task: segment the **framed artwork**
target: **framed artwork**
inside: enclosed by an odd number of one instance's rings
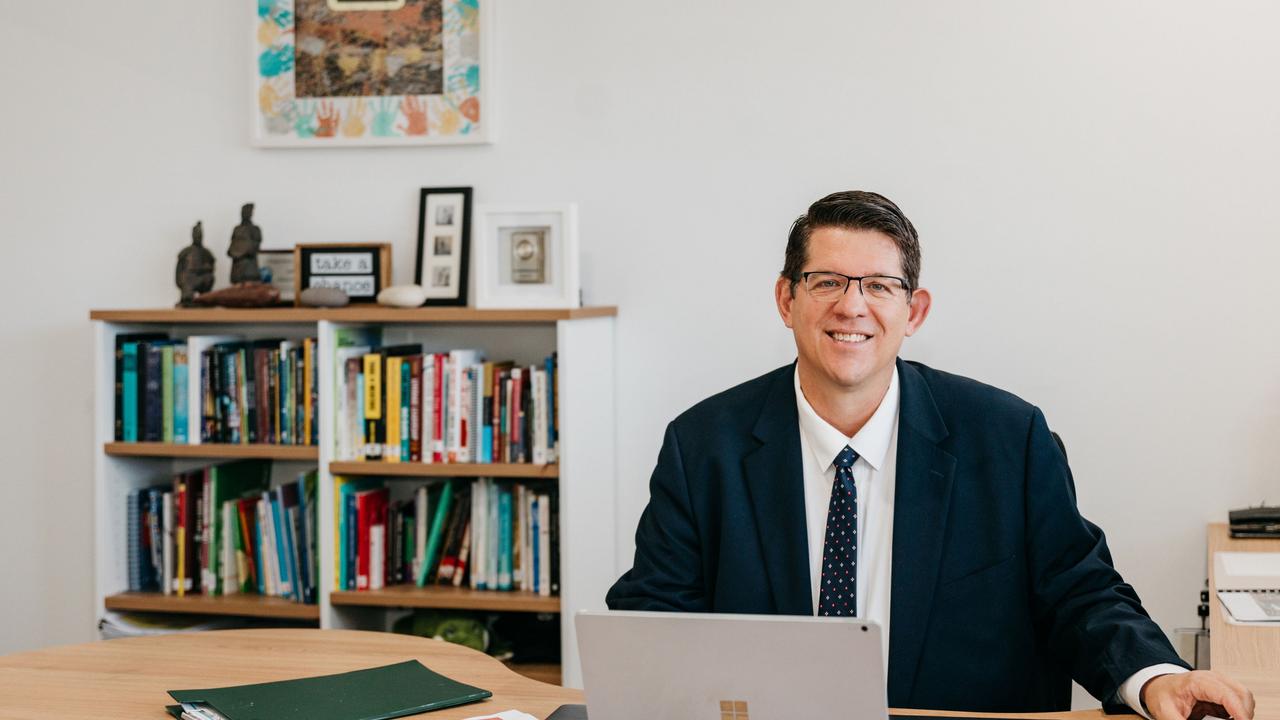
[[[447,187],[443,188],[421,188],[420,195],[415,282],[426,291],[426,306],[465,306],[467,302],[468,275],[471,238],[471,211],[472,187]]]
[[[548,206],[480,206],[477,213],[476,253],[476,308],[574,308],[580,305],[576,203]]]
[[[492,74],[494,64],[489,60],[495,0],[258,0],[254,24],[252,135],[254,145],[269,147],[318,147],[342,145],[417,145],[483,143],[493,141]]]
[[[303,290],[315,287],[339,288],[348,294],[351,303],[375,303],[379,292],[390,285],[391,271],[391,244],[354,244],[308,244],[295,246],[295,303]]]
[[[295,304],[295,253],[293,249],[258,250],[258,260],[260,268],[263,273],[263,281],[278,289],[280,302],[286,304]]]

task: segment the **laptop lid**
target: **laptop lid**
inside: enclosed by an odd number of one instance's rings
[[[575,618],[588,712],[591,720],[791,720],[798,718],[857,718],[861,720],[884,720],[887,716],[884,671],[879,627],[873,623],[847,618],[796,616],[620,612],[579,612]]]

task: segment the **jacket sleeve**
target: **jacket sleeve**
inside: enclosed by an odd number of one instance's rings
[[[606,602],[609,609],[696,612],[709,610],[703,574],[700,543],[676,427],[672,424],[667,427],[657,464],[650,480],[650,498],[638,524],[633,567],[620,578],[607,593]]]
[[[1035,619],[1051,653],[1070,670],[1071,676],[1111,711],[1120,701],[1117,692],[1122,683],[1140,669],[1164,662],[1186,667],[1163,633],[1144,610],[1135,591],[1115,570],[1102,530],[1079,514],[1072,477],[1063,453],[1053,439],[1043,415],[1037,407],[1032,414],[1027,442],[1026,510],[1028,561]]]

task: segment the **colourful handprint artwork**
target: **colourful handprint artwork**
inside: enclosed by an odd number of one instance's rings
[[[333,13],[326,0],[254,0],[255,142],[267,145],[421,144],[483,141],[484,120],[489,107],[481,92],[481,34],[486,29],[487,5],[497,0],[412,0],[397,10],[372,9]]]

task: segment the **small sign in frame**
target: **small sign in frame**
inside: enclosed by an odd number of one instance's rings
[[[295,305],[300,304],[301,291],[314,287],[338,288],[347,293],[351,303],[375,303],[378,293],[390,285],[391,271],[391,246],[387,243],[338,243],[334,244],[300,244],[295,246]]]

